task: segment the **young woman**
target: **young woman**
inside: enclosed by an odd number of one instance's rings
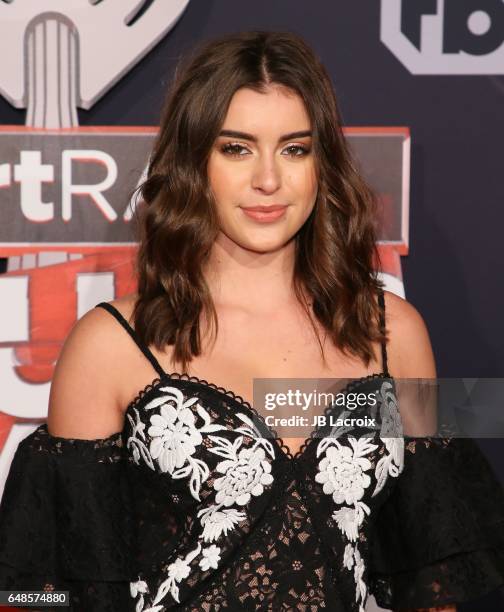
[[[318,434],[281,439],[265,424],[262,408],[252,406],[254,378],[351,378],[344,391],[375,392],[382,406],[399,417],[394,381],[401,378],[436,378],[431,343],[422,317],[410,303],[384,291],[376,273],[375,198],[358,173],[342,132],[342,124],[330,79],[314,53],[299,36],[289,33],[246,32],[211,41],[196,51],[177,72],[164,108],[139,207],[138,293],[97,306],[79,320],[66,341],[52,381],[48,421],[19,445],[9,476],[0,512],[0,588],[70,589],[72,610],[157,612],[230,610],[363,612],[370,592],[381,606],[395,609],[455,610],[455,604],[488,592],[504,582],[504,501],[501,488],[477,447],[458,440],[383,436],[382,432],[352,431],[342,436]]]

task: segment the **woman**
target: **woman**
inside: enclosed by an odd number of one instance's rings
[[[291,33],[248,32],[211,41],[196,51],[179,70],[166,102],[139,208],[138,294],[101,304],[79,320],[65,343],[52,381],[48,421],[18,446],[1,506],[0,587],[70,589],[73,610],[160,612],[164,610],[298,610],[363,611],[371,591],[381,606],[405,609],[455,610],[455,604],[487,592],[503,583],[503,494],[477,447],[438,439],[404,439],[354,431],[346,436],[322,436],[279,438],[252,404],[253,378],[352,378],[344,390],[375,391],[383,406],[396,411],[394,378],[436,378],[432,347],[422,318],[411,304],[383,290],[376,275],[375,198],[356,170],[342,132],[340,116],[327,72],[304,41]],[[458,469],[461,459],[471,461],[471,475],[478,474],[478,490]]]

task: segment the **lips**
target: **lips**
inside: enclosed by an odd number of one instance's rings
[[[269,206],[264,206],[242,207],[241,208],[244,214],[248,217],[260,223],[266,223],[274,221],[284,216],[287,206],[288,205],[273,205]]]
[[[280,210],[286,207],[286,205],[274,205],[264,206],[258,205],[260,206],[245,207],[241,207],[245,209],[245,210],[257,212],[271,212],[275,211]]]

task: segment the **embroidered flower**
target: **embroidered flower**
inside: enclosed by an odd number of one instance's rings
[[[214,506],[199,511],[198,516],[204,528],[202,536],[205,541],[210,542],[215,541],[219,538],[221,534],[227,535],[228,531],[231,531],[237,523],[246,518],[246,513],[233,509],[215,510]]]
[[[383,438],[389,437],[394,438],[402,437],[403,431],[402,421],[397,404],[397,399],[394,393],[391,391],[392,387],[391,383],[385,382],[380,390],[380,396],[382,401],[380,407],[380,415],[381,421],[380,436]]]
[[[130,582],[130,593],[132,598],[136,598],[138,596],[139,598],[136,604],[135,612],[141,612],[146,609],[144,609],[144,594],[148,593],[149,589],[147,583],[143,580],[140,579],[134,582]]]
[[[384,442],[392,461],[399,470],[401,470],[403,466],[404,460],[404,438],[383,438],[383,442]],[[390,475],[396,475],[395,473]]]
[[[217,569],[220,558],[220,553],[221,549],[215,545],[211,545],[211,546],[202,550],[203,558],[199,562],[200,567],[205,571],[211,567]]]
[[[168,566],[168,575],[176,581],[179,581],[183,579],[187,578],[190,572],[190,567],[185,559],[178,558]]]
[[[156,606],[169,592],[176,602],[180,604],[179,595],[179,588],[177,583],[186,578],[187,578],[191,570],[189,563],[201,552],[201,545],[198,541],[196,548],[188,553],[184,558],[179,557],[167,567],[167,577],[159,586],[152,602],[152,606]],[[163,606],[148,608],[144,609],[138,605],[136,612],[152,612],[163,609]]]
[[[352,504],[363,497],[365,488],[369,486],[371,479],[364,471],[371,469],[371,463],[367,458],[356,455],[355,450],[342,445],[335,439],[336,447],[332,446],[327,449],[326,455],[319,463],[319,471],[316,476],[316,481],[323,484],[324,493],[333,495],[333,500],[337,503]]]
[[[367,586],[363,579],[363,576],[365,568],[364,563],[359,551],[356,547],[354,550],[354,558],[355,562],[354,569],[354,578],[356,585],[356,601],[365,602],[366,598],[367,590]],[[364,610],[364,608],[361,604],[360,609]]]
[[[142,580],[138,580],[138,581],[130,583],[130,592],[132,597],[135,598],[139,593],[143,593],[143,594],[148,592],[148,586],[146,582]]]
[[[345,548],[343,562],[344,566],[349,570],[351,570],[354,564],[354,550],[353,546],[349,543],[348,543]]]
[[[355,541],[358,536],[358,523],[356,517],[356,511],[354,508],[344,507],[339,510],[335,511],[332,516],[337,523],[339,528],[347,537],[351,541]]]
[[[225,475],[216,479],[213,487],[217,491],[216,502],[225,506],[236,504],[242,506],[247,504],[250,500],[252,495],[257,496],[263,494],[264,486],[272,483],[271,464],[265,460],[264,448],[246,449],[241,450],[236,458],[223,461],[216,465],[216,470]]]
[[[370,514],[370,508],[361,501],[353,508],[345,507],[338,510],[334,511],[332,517],[337,523],[340,529],[350,541],[356,541],[358,537],[359,528],[363,521],[365,513]]]
[[[386,381],[381,386],[379,398],[381,398],[380,413],[382,421],[382,425],[380,435],[381,440],[385,445],[387,452],[378,462],[375,469],[376,485],[371,497],[376,496],[383,488],[389,476],[396,477],[401,473],[404,467],[404,442],[402,422],[399,410],[397,404],[397,399],[390,382]]]
[[[202,435],[195,426],[195,418],[193,413],[188,407],[178,412],[172,405],[165,405],[161,407],[160,414],[155,414],[150,417],[151,425],[148,430],[148,434],[152,437],[149,450],[152,458],[158,460],[161,471],[172,473],[175,468],[181,468],[186,462],[189,457],[193,455],[197,447],[202,441]]]

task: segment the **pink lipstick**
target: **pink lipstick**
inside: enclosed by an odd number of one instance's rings
[[[273,205],[271,206],[261,206],[245,207],[241,207],[242,211],[249,217],[257,221],[262,222],[270,222],[275,220],[283,216],[288,205]]]

